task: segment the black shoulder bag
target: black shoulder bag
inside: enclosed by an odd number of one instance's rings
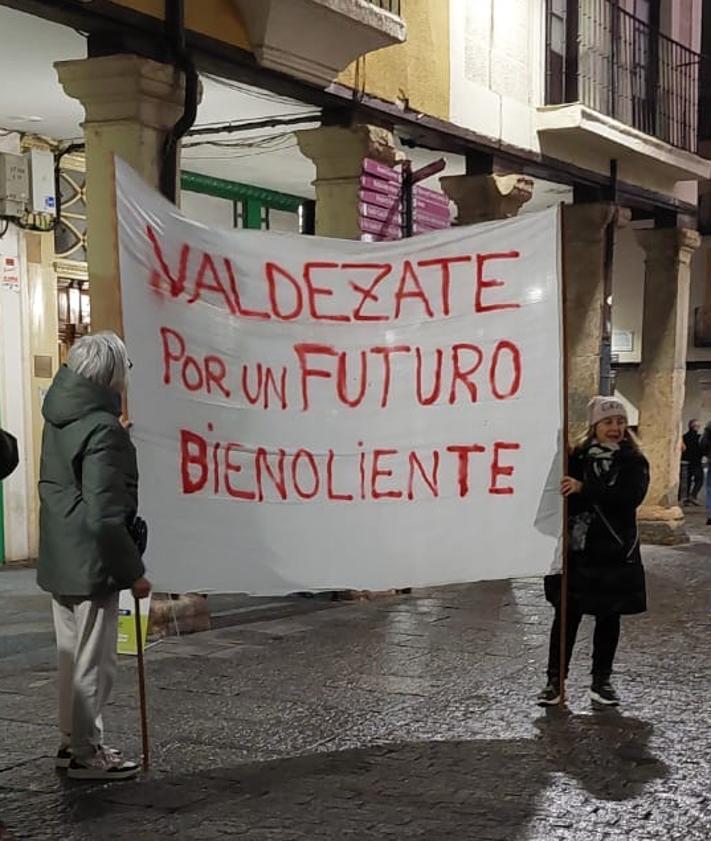
[[[148,527],[146,521],[139,516],[136,516],[133,521],[128,527],[129,533],[136,546],[141,557],[145,554],[148,540]]]

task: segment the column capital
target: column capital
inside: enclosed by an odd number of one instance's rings
[[[316,191],[316,233],[322,236],[359,239],[361,235],[359,211],[359,191],[364,159],[369,158],[390,167],[405,157],[396,147],[393,134],[388,129],[373,125],[357,124],[351,127],[329,126],[295,132],[300,151],[316,165],[316,179],[313,183]]]
[[[659,261],[660,262],[670,261],[688,265],[694,252],[702,244],[700,235],[697,230],[682,228],[667,228],[665,229],[642,229],[635,232],[638,242],[645,252],[647,263]]]
[[[443,191],[457,206],[458,211],[457,222],[461,225],[508,218],[517,216],[523,205],[532,198],[534,183],[532,179],[520,174],[492,175],[473,175],[445,176],[440,179],[440,185]]]
[[[84,125],[123,122],[134,122],[159,131],[164,131],[172,127],[182,115],[184,104],[184,81],[182,73],[171,66],[132,54],[120,54],[100,57],[57,62],[54,66],[66,94],[72,98],[79,100],[85,109],[86,117]]]
[[[362,170],[362,163],[365,158],[370,158],[389,166],[393,166],[405,156],[396,148],[392,132],[385,128],[371,125],[359,124],[351,127],[329,126],[295,132],[300,151],[316,165],[318,181],[346,178],[359,178]]]

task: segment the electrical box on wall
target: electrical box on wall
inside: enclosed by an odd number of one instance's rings
[[[33,213],[41,213],[56,217],[56,195],[55,190],[54,155],[48,150],[33,149],[26,153],[29,173],[29,197],[28,210]]]
[[[23,155],[11,153],[0,153],[0,216],[16,218],[22,216],[25,212],[29,195],[28,161]]]

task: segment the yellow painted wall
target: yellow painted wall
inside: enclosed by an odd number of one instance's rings
[[[338,79],[342,84],[359,89],[363,86],[367,93],[388,101],[406,100],[410,109],[445,120],[449,118],[450,71],[449,0],[401,0],[401,13],[407,25],[407,41],[403,44],[390,47],[369,54],[346,70]]]
[[[449,119],[450,66],[449,61],[449,0],[401,0],[401,12],[407,24],[408,38],[405,44],[394,46],[369,54],[346,70],[338,79],[341,84],[358,89],[363,87],[367,93],[391,102],[405,100],[411,109],[443,119]],[[186,0],[186,23],[188,28],[205,35],[245,49],[250,49],[248,36],[232,0]],[[116,4],[159,18],[163,17],[164,0],[113,0]]]
[[[247,33],[232,0],[185,0],[186,25],[188,29],[244,49],[250,49]],[[164,11],[164,0],[114,0],[115,4],[161,19]]]

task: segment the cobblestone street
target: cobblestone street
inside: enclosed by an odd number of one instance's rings
[[[300,839],[471,839],[475,841],[601,841],[607,839],[706,841],[711,835],[711,732],[709,728],[711,544],[700,526],[692,545],[676,549],[656,548],[646,550],[651,612],[624,622],[616,681],[625,705],[618,711],[593,712],[586,696],[590,625],[585,624],[572,669],[569,714],[540,711],[533,702],[542,680],[550,612],[537,581],[487,583],[351,604],[164,641],[147,653],[153,771],[139,782],[107,786],[70,783],[52,768],[56,745],[50,624],[46,600],[27,587],[18,596],[12,577],[31,573],[0,573],[3,622],[1,701],[4,736],[0,776],[0,839],[82,839],[86,841],[237,838],[253,841]],[[136,756],[140,750],[135,664],[125,660],[106,723],[110,741]],[[30,615],[37,621],[30,632],[19,620]]]

